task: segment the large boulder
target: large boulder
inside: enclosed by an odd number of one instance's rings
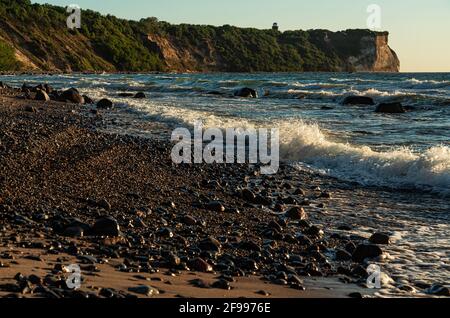
[[[342,104],[345,105],[375,105],[375,104],[374,100],[370,97],[364,96],[348,96],[343,100]]]
[[[242,88],[234,92],[234,96],[238,97],[251,98],[257,98],[258,96],[256,90],[246,87],[244,88]]]
[[[398,102],[393,102],[395,103],[381,103],[377,106],[376,111],[376,112],[381,113],[405,113],[406,111],[402,104]]]
[[[369,240],[372,244],[383,245],[388,245],[391,243],[391,239],[389,235],[382,233],[374,233],[369,239]]]
[[[112,217],[108,216],[109,217],[103,217],[99,219],[97,219],[90,232],[90,234],[94,235],[95,236],[105,236],[116,237],[120,235],[120,228],[118,223],[117,220]]]
[[[145,93],[141,92],[138,92],[138,94],[137,92],[135,96],[134,94],[134,98],[137,99],[145,99],[146,97]]]
[[[382,255],[384,253],[383,252],[380,247],[376,245],[368,244],[360,244],[353,253],[352,257],[353,261],[360,263],[361,263],[366,259],[371,259],[376,258]]]
[[[42,101],[50,101],[50,97],[49,96],[46,92],[47,91],[42,90],[38,90],[36,93],[35,98],[35,100]]]
[[[97,104],[97,108],[102,109],[109,109],[113,108],[113,102],[108,99],[101,99]]]
[[[85,103],[84,99],[77,89],[73,88],[71,88],[67,90],[61,93],[61,94],[59,97],[61,101],[62,101],[79,104],[83,104]]]
[[[290,219],[295,220],[306,220],[308,217],[304,209],[301,207],[296,206],[291,208],[287,211],[285,212],[285,216]]]

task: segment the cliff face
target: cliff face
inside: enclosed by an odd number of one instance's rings
[[[361,38],[360,48],[361,46],[360,54],[355,56],[348,56],[348,62],[355,71],[361,72],[365,71],[384,72],[398,72],[400,69],[400,62],[395,52],[388,45],[388,33],[380,33],[369,36],[365,36]]]
[[[388,45],[388,32],[374,32],[367,30],[350,30],[339,32],[332,32],[324,30],[313,30],[311,31],[294,31],[290,34],[280,33],[270,33],[273,38],[273,42],[269,44],[269,49],[273,50],[272,56],[266,56],[270,60],[276,60],[277,66],[273,69],[265,69],[266,65],[253,66],[252,56],[249,56],[243,69],[233,69],[233,62],[220,53],[224,52],[223,46],[227,45],[222,38],[205,38],[195,45],[180,40],[169,34],[164,36],[149,34],[147,39],[151,48],[157,52],[169,70],[180,71],[290,71],[345,71],[368,72],[398,72],[400,68],[400,62],[396,54]],[[246,49],[252,50],[253,43],[248,43],[244,41],[239,46],[226,48],[225,50],[235,51],[245,59],[247,54]],[[294,35],[304,34],[303,40],[299,38],[286,44],[286,39]],[[290,50],[291,57],[286,56],[283,52],[288,46]],[[306,55],[313,60],[309,62],[302,54]],[[298,57],[297,61],[289,61]],[[275,54],[278,49],[281,54]],[[314,66],[314,59],[318,62]],[[259,47],[256,51],[262,51]]]
[[[388,32],[374,32],[367,30],[349,30],[338,32],[332,32],[325,30],[293,31],[280,32],[272,30],[261,30],[249,28],[239,28],[227,25],[220,27],[182,24],[174,25],[152,18],[144,19],[138,22],[124,20],[90,11],[82,11],[82,28],[78,30],[68,30],[66,23],[67,14],[64,8],[48,5],[31,4],[29,0],[0,0],[0,71],[16,70],[55,71],[133,71],[137,72],[162,71],[195,72],[269,72],[338,71],[395,72],[399,71],[399,61],[395,53],[388,45]]]

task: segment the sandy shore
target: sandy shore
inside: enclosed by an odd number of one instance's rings
[[[373,295],[373,291],[363,287],[367,274],[357,248],[364,244],[365,238],[331,236],[325,226],[327,202],[332,196],[324,179],[296,172],[294,178],[290,167],[284,165],[276,177],[258,175],[258,167],[243,165],[174,165],[170,158],[171,145],[166,141],[105,133],[105,117],[110,110],[91,110],[96,107],[66,103],[23,100],[8,91],[0,98],[0,297],[148,297],[149,286],[158,290],[157,297],[341,297]],[[84,281],[79,291],[66,287],[64,265],[80,264]],[[145,128],[162,131],[166,128],[157,122]],[[147,293],[136,292],[136,286],[147,285]]]

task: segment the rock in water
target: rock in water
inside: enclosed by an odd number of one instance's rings
[[[258,96],[256,90],[250,88],[244,87],[246,88],[242,88],[234,92],[234,96],[238,97],[251,98],[257,98]]]
[[[120,227],[116,219],[112,217],[108,216],[109,217],[104,217],[97,220],[94,225],[91,232],[93,235],[100,236],[107,236],[116,237],[120,235]]]
[[[402,104],[397,102],[395,103],[382,103],[377,106],[376,112],[379,113],[405,113],[406,111]]]
[[[375,233],[370,237],[369,241],[373,244],[385,245],[389,245],[391,243],[390,236],[382,233]]]
[[[101,99],[97,104],[97,108],[104,109],[109,109],[113,108],[113,102],[108,99]]]
[[[142,99],[146,98],[146,97],[145,93],[141,92],[138,92],[138,94],[137,92],[135,96],[134,94],[134,98],[137,99]]]
[[[80,94],[77,89],[73,88],[70,89],[65,91],[59,97],[61,101],[69,102],[79,104],[83,104],[85,103],[84,99]]]
[[[84,100],[85,104],[94,104],[94,103],[93,99],[92,99],[86,95],[83,95]]]
[[[302,207],[292,207],[292,208],[288,210],[285,214],[286,217],[290,219],[297,220],[305,220],[307,219],[307,215],[305,211]]]
[[[349,96],[345,98],[342,103],[344,105],[375,105],[375,103],[373,99],[369,97],[365,96]]]
[[[362,244],[357,247],[352,256],[353,261],[361,263],[362,262],[366,259],[368,258],[370,259],[375,258],[380,256],[384,253],[383,252],[380,247],[376,246],[377,245]]]
[[[38,90],[36,93],[35,100],[42,101],[50,101],[50,98],[46,92],[42,90]]]

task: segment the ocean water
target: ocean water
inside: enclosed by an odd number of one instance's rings
[[[19,87],[25,82],[32,84],[47,82],[57,88],[77,87],[82,92],[96,99],[107,97],[114,101],[117,107],[117,114],[114,120],[122,130],[146,135],[145,122],[157,120],[173,127],[192,127],[195,120],[201,119],[206,127],[233,128],[279,128],[281,159],[288,161],[300,170],[308,170],[335,178],[344,185],[337,184],[329,207],[325,226],[331,229],[337,224],[349,224],[354,227],[353,234],[368,237],[375,231],[389,232],[395,239],[395,244],[385,248],[386,256],[380,263],[382,269],[394,278],[398,284],[417,281],[450,283],[450,143],[450,73],[384,74],[305,73],[301,74],[158,74],[15,76],[4,76],[0,80]],[[413,109],[405,114],[375,114],[375,106],[342,106],[341,101],[348,95],[361,95],[373,97],[376,103],[398,101]],[[241,86],[255,88],[260,96],[256,99],[235,98],[232,93]],[[119,98],[118,92],[146,92],[147,99]],[[384,293],[402,293],[393,286]]]
[[[280,129],[281,141],[281,159],[297,162],[335,177],[369,186],[382,186],[397,189],[415,189],[450,196],[450,73],[387,74],[297,73],[293,74],[173,74],[117,75],[73,75],[10,77],[3,80],[15,84],[48,82],[59,88],[75,87],[96,98],[107,96],[131,112],[140,113],[143,121],[155,119],[178,127],[191,126],[195,120],[202,119],[206,127],[234,128],[263,127]],[[414,109],[406,114],[391,115],[374,113],[375,106],[343,106],[339,103],[348,95],[361,95],[373,97],[376,102],[398,101]],[[250,87],[258,90],[259,98],[254,99],[233,98],[233,92],[240,87]],[[141,91],[147,92],[148,98],[143,100],[116,97],[118,92]],[[224,95],[212,95],[213,91]]]

